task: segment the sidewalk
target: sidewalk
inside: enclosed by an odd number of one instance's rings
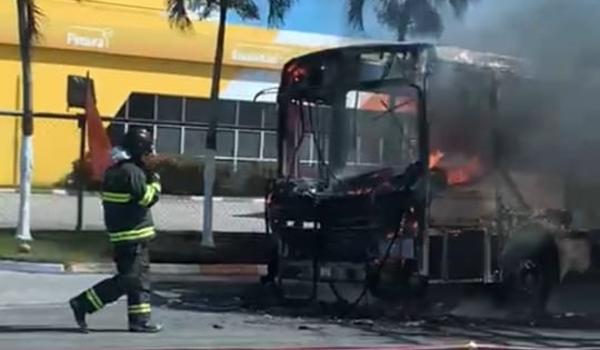
[[[259,198],[235,198],[219,197],[215,199],[213,208],[214,212],[213,227],[214,231],[233,232],[265,232],[262,214],[264,210],[263,200]],[[42,194],[38,193],[32,194],[31,206],[32,230],[72,230],[76,227],[77,209],[77,197],[59,191],[55,193]],[[202,227],[203,217],[203,198],[186,196],[179,197],[165,195],[153,209],[154,218],[158,230],[169,231],[199,231]],[[13,228],[17,226],[19,194],[5,190],[0,192],[0,228]],[[83,218],[85,230],[104,230],[101,202],[95,193],[87,193],[84,197],[84,213]]]
[[[149,248],[153,263],[160,263],[159,269],[165,273],[180,273],[203,274],[217,270],[226,274],[247,274],[250,268],[252,274],[258,275],[256,265],[265,265],[272,247],[272,239],[263,233],[241,232],[214,232],[215,247],[204,247],[198,232],[167,232],[159,231],[156,236],[149,244]],[[104,231],[69,232],[61,231],[33,231],[34,240],[31,244],[31,251],[26,253],[18,252],[13,230],[0,229],[0,270],[5,269],[15,271],[56,273],[71,272],[90,272],[113,273],[112,248]]]
[[[185,264],[151,263],[151,270],[153,274],[178,275],[211,276],[257,277],[266,275],[267,271],[266,265],[256,264]],[[116,273],[116,266],[112,263],[46,263],[8,260],[0,260],[0,271],[53,274],[112,274]]]

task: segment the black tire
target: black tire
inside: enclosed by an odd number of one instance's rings
[[[546,313],[547,303],[553,288],[558,284],[560,271],[558,251],[557,245],[552,234],[539,227],[529,227],[523,229],[512,236],[503,250],[499,262],[502,273],[502,282],[493,293],[498,303],[517,302],[522,302],[531,309],[532,313],[538,315]]]
[[[279,246],[277,238],[271,235],[271,239],[269,251],[267,258],[267,276],[261,276],[261,283],[264,284],[275,283],[277,278],[279,274]]]

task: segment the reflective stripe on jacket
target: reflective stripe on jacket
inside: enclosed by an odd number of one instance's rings
[[[150,209],[158,200],[161,190],[161,186],[159,182],[147,183],[147,177],[143,169],[131,161],[123,161],[114,165],[105,172],[101,195],[104,212],[105,225],[109,234],[110,242],[117,244],[152,239],[155,235],[154,225]]]

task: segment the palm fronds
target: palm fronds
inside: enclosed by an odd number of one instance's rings
[[[403,41],[408,34],[412,34],[427,35],[437,37],[442,33],[444,28],[442,19],[439,11],[439,7],[449,4],[457,17],[463,16],[467,9],[470,3],[477,0],[375,0],[371,1],[363,0],[348,0],[348,5],[347,16],[349,24],[358,29],[364,30],[364,22],[363,13],[368,2],[373,2],[375,13],[379,22],[390,29],[396,32],[398,40]]]
[[[17,0],[18,2],[17,6],[19,13],[19,19],[24,23],[20,23],[20,27],[23,32],[23,36],[20,40],[25,40],[28,45],[34,42],[39,40],[41,37],[41,30],[40,25],[41,19],[44,15],[40,8],[36,3],[35,0]]]
[[[365,0],[348,0],[348,23],[355,28],[360,30],[364,30],[364,22],[363,13],[365,5]]]
[[[286,14],[291,8],[295,4],[296,0],[269,0],[269,5],[268,22],[270,26],[281,26],[284,22],[284,18]]]
[[[213,13],[219,10],[221,6],[226,6],[226,9],[235,11],[243,20],[255,20],[260,19],[260,12],[255,0],[167,0],[167,10],[170,23],[174,26],[182,30],[190,29],[192,25],[192,20],[190,14],[191,10],[198,16],[200,20],[208,18]],[[294,4],[297,0],[268,0],[269,7],[268,18],[268,22],[270,26],[278,26],[282,24],[286,13]]]

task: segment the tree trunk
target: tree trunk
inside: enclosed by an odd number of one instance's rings
[[[221,0],[220,5],[219,21],[214,63],[213,67],[212,82],[210,96],[212,106],[211,111],[211,117],[207,134],[205,163],[204,170],[204,213],[202,237],[202,246],[214,247],[214,242],[212,222],[213,216],[213,193],[216,168],[216,159],[215,161],[217,140],[218,104],[220,88],[220,83],[223,61],[228,4],[228,0]]]
[[[411,15],[415,12],[415,8],[419,7],[420,0],[406,0],[403,6],[403,10],[401,11],[401,15],[397,22],[397,41],[404,42],[406,38],[411,20]]]
[[[20,196],[18,225],[16,235],[17,240],[23,243],[32,240],[30,229],[30,208],[31,186],[33,158],[33,148],[32,144],[33,130],[31,67],[31,58],[30,54],[31,44],[31,38],[30,27],[27,14],[28,10],[25,1],[21,0],[17,0],[20,51],[22,64],[23,104],[22,129],[23,136],[21,144],[20,161]]]
[[[224,51],[226,25],[228,6],[228,0],[221,0],[218,31],[214,63],[212,75],[211,93],[209,97],[213,100],[218,100],[220,91],[220,82],[222,70]],[[213,113],[213,117],[210,123],[216,126],[217,118],[214,117],[218,115]]]

